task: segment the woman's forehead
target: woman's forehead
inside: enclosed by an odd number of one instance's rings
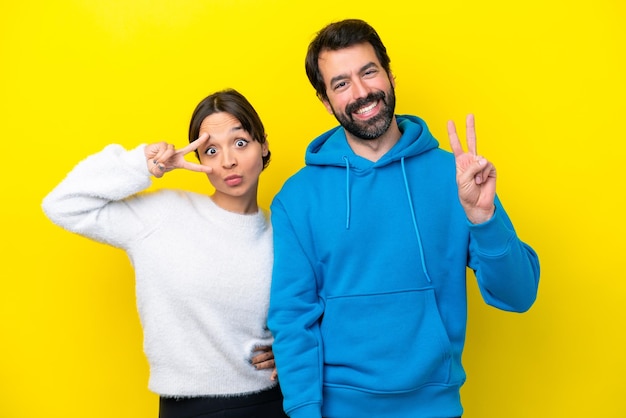
[[[241,122],[234,116],[226,112],[217,112],[205,117],[200,126],[200,133],[209,133],[210,136],[218,135],[223,135],[243,130]]]

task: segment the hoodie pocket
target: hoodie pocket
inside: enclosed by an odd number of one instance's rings
[[[428,384],[446,384],[450,378],[451,346],[437,307],[433,288],[426,288],[400,292],[328,298],[321,328],[324,343],[325,381],[328,386],[345,386],[373,392],[400,392],[411,391]]]

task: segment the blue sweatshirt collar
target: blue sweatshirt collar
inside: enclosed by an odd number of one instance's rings
[[[398,115],[396,119],[402,135],[398,142],[382,158],[375,162],[370,161],[355,154],[347,142],[344,129],[339,126],[321,135],[312,142],[307,149],[305,159],[306,165],[345,167],[346,177],[346,229],[350,229],[351,202],[350,187],[350,171],[366,171],[389,165],[395,162],[400,162],[404,184],[413,222],[414,230],[420,250],[422,268],[427,280],[431,282],[426,266],[421,236],[417,222],[405,166],[405,158],[413,157],[438,147],[438,142],[430,133],[425,122],[416,116],[406,115]]]
[[[351,167],[356,170],[366,170],[387,165],[400,160],[401,158],[415,156],[439,146],[438,141],[432,136],[423,120],[415,116],[409,115],[397,115],[396,119],[402,135],[394,147],[375,163],[355,154],[352,150],[347,141],[344,129],[338,126],[324,133],[311,142],[306,151],[305,159],[306,165],[333,166],[345,167],[347,158]]]

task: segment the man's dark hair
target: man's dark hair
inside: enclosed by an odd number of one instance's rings
[[[329,24],[320,31],[309,45],[305,61],[305,67],[307,76],[312,85],[315,89],[318,97],[323,100],[327,100],[326,86],[319,68],[319,55],[323,52],[327,50],[335,51],[355,45],[360,44],[367,43],[371,44],[374,49],[380,63],[391,79],[390,64],[390,60],[385,47],[375,29],[363,20],[355,19],[350,19]]]

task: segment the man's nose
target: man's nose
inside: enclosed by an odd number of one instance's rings
[[[363,80],[359,79],[353,81],[353,90],[352,88],[353,99],[357,100],[358,99],[364,98],[368,96],[370,92],[370,89],[368,85]]]

